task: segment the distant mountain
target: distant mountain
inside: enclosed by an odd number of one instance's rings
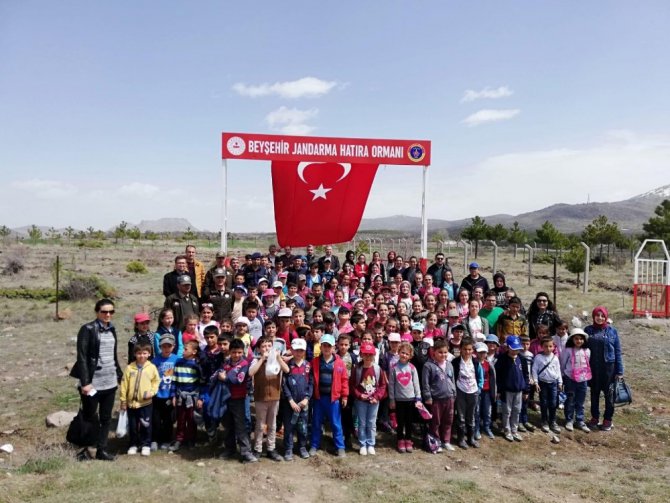
[[[604,215],[611,221],[617,222],[624,232],[637,233],[642,231],[642,225],[649,219],[657,205],[662,201],[670,197],[670,185],[666,185],[623,201],[609,203],[565,204],[556,204],[536,211],[515,215],[500,214],[485,216],[481,215],[488,224],[495,225],[499,223],[508,228],[517,220],[520,227],[529,230],[535,230],[548,220],[561,231],[567,233],[579,232],[595,218],[600,215]],[[385,230],[406,233],[420,233],[420,218],[401,215],[362,220],[359,231]],[[442,231],[446,230],[448,233],[457,234],[465,227],[471,223],[471,219],[451,220],[428,219],[429,232]]]
[[[199,230],[186,219],[182,218],[162,218],[155,220],[142,220],[137,226],[141,232],[151,231],[160,233],[167,232],[183,232],[190,228],[194,232],[199,232]],[[134,226],[129,225],[129,229]]]

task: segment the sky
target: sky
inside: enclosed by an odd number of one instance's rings
[[[164,217],[187,218],[197,229],[220,230],[222,201],[221,131],[234,132],[431,140],[433,153],[428,175],[427,205],[429,218],[452,219],[536,210],[555,203],[622,200],[670,183],[670,29],[669,1],[527,1],[322,2],[126,1],[113,2],[4,0],[0,2],[0,170],[5,191],[0,201],[0,225],[15,227],[26,225],[110,229],[123,220],[132,223]],[[270,162],[232,161],[228,163],[229,230],[233,232],[274,231]],[[399,214],[420,216],[422,169],[410,166],[382,166],[377,173],[363,217],[372,218]]]

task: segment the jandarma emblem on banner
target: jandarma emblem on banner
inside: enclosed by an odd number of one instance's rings
[[[423,160],[425,156],[425,148],[420,144],[416,143],[408,146],[408,157],[411,161],[415,162],[419,162]]]

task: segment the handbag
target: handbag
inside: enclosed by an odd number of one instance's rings
[[[613,403],[615,407],[620,406],[630,405],[633,401],[632,396],[632,392],[630,388],[623,378],[619,378],[610,384],[609,391],[610,396]]]
[[[128,432],[128,415],[126,410],[122,410],[119,414],[116,431],[116,438],[122,438],[126,436]]]
[[[86,447],[95,445],[98,439],[100,428],[100,423],[97,413],[95,413],[91,421],[85,419],[82,405],[80,401],[80,407],[78,412],[69,425],[66,435],[66,440],[71,443],[80,447]]]

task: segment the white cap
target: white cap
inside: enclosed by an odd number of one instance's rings
[[[292,317],[292,312],[290,308],[284,308],[280,309],[277,316],[280,318],[284,317],[288,317],[288,318]]]
[[[250,320],[246,317],[242,316],[236,319],[235,324],[245,324],[248,328],[250,325]]]
[[[301,338],[295,338],[291,343],[291,348],[295,350],[306,350],[306,340]]]
[[[391,342],[401,342],[401,337],[399,333],[390,333],[388,336],[388,341]]]
[[[483,352],[488,352],[488,348],[486,344],[482,342],[477,342],[475,345],[475,351],[476,353]]]

